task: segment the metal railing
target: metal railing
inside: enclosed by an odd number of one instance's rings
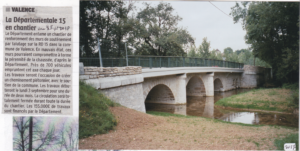
[[[242,63],[233,62],[220,60],[211,59],[199,58],[185,57],[163,56],[128,56],[128,66],[141,66],[144,68],[160,68],[181,67],[216,67],[237,68],[243,68],[244,64]],[[103,66],[104,67],[119,67],[126,66],[126,58],[102,58]],[[80,58],[80,62],[83,62],[84,66],[100,66],[100,63],[99,58]]]

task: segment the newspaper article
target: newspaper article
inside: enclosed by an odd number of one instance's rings
[[[7,6],[3,8],[4,29],[3,68],[3,94],[2,113],[7,114],[37,114],[41,115],[62,114],[72,114],[72,52],[73,47],[72,40],[72,7],[34,7],[28,6],[24,7],[14,6]]]
[[[79,1],[59,0],[43,1],[21,0],[5,0],[0,2],[0,50],[2,50],[0,60],[0,99],[1,97],[0,105],[1,109],[0,116],[0,150],[10,151],[27,150],[44,150],[55,151],[59,150],[63,151],[70,150],[74,151],[78,150],[78,110],[79,102],[78,95],[79,65],[78,57],[79,49],[78,45],[79,41]]]

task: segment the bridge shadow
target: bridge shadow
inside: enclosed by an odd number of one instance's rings
[[[175,104],[175,98],[172,92],[169,87],[163,84],[158,84],[160,85],[157,85],[151,89],[146,98],[145,103],[151,103],[168,104]]]
[[[186,87],[186,95],[189,96],[205,96],[206,94],[206,90],[203,82],[201,78],[197,76],[193,76],[189,81]]]

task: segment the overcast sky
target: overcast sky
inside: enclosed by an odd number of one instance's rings
[[[231,47],[234,51],[240,49],[247,48],[249,47],[245,42],[244,38],[246,31],[242,29],[242,25],[239,23],[234,24],[233,19],[223,13],[224,12],[227,14],[229,15],[231,11],[231,7],[235,6],[235,2],[211,2],[216,6],[223,11],[222,12],[215,7],[209,2],[191,1],[164,1],[165,3],[169,3],[173,6],[175,15],[177,13],[181,18],[182,16],[182,21],[180,21],[178,26],[186,28],[189,32],[195,39],[195,43],[198,48],[201,44],[204,37],[207,37],[208,41],[210,41],[211,46],[210,50],[217,49],[223,52],[224,48]],[[144,8],[143,2],[136,3],[138,12],[140,8]],[[146,1],[154,6],[155,6],[161,2],[159,1]]]

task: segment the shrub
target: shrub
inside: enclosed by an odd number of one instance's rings
[[[294,84],[288,83],[284,83],[286,84],[283,84],[282,88],[295,90],[298,89],[299,89],[299,83],[292,83]]]
[[[103,94],[91,86],[80,80],[79,85],[79,138],[84,138],[93,135],[106,133],[110,130],[113,129],[117,122],[115,118],[109,109],[109,106],[113,106],[117,105],[117,104],[113,102]]]

